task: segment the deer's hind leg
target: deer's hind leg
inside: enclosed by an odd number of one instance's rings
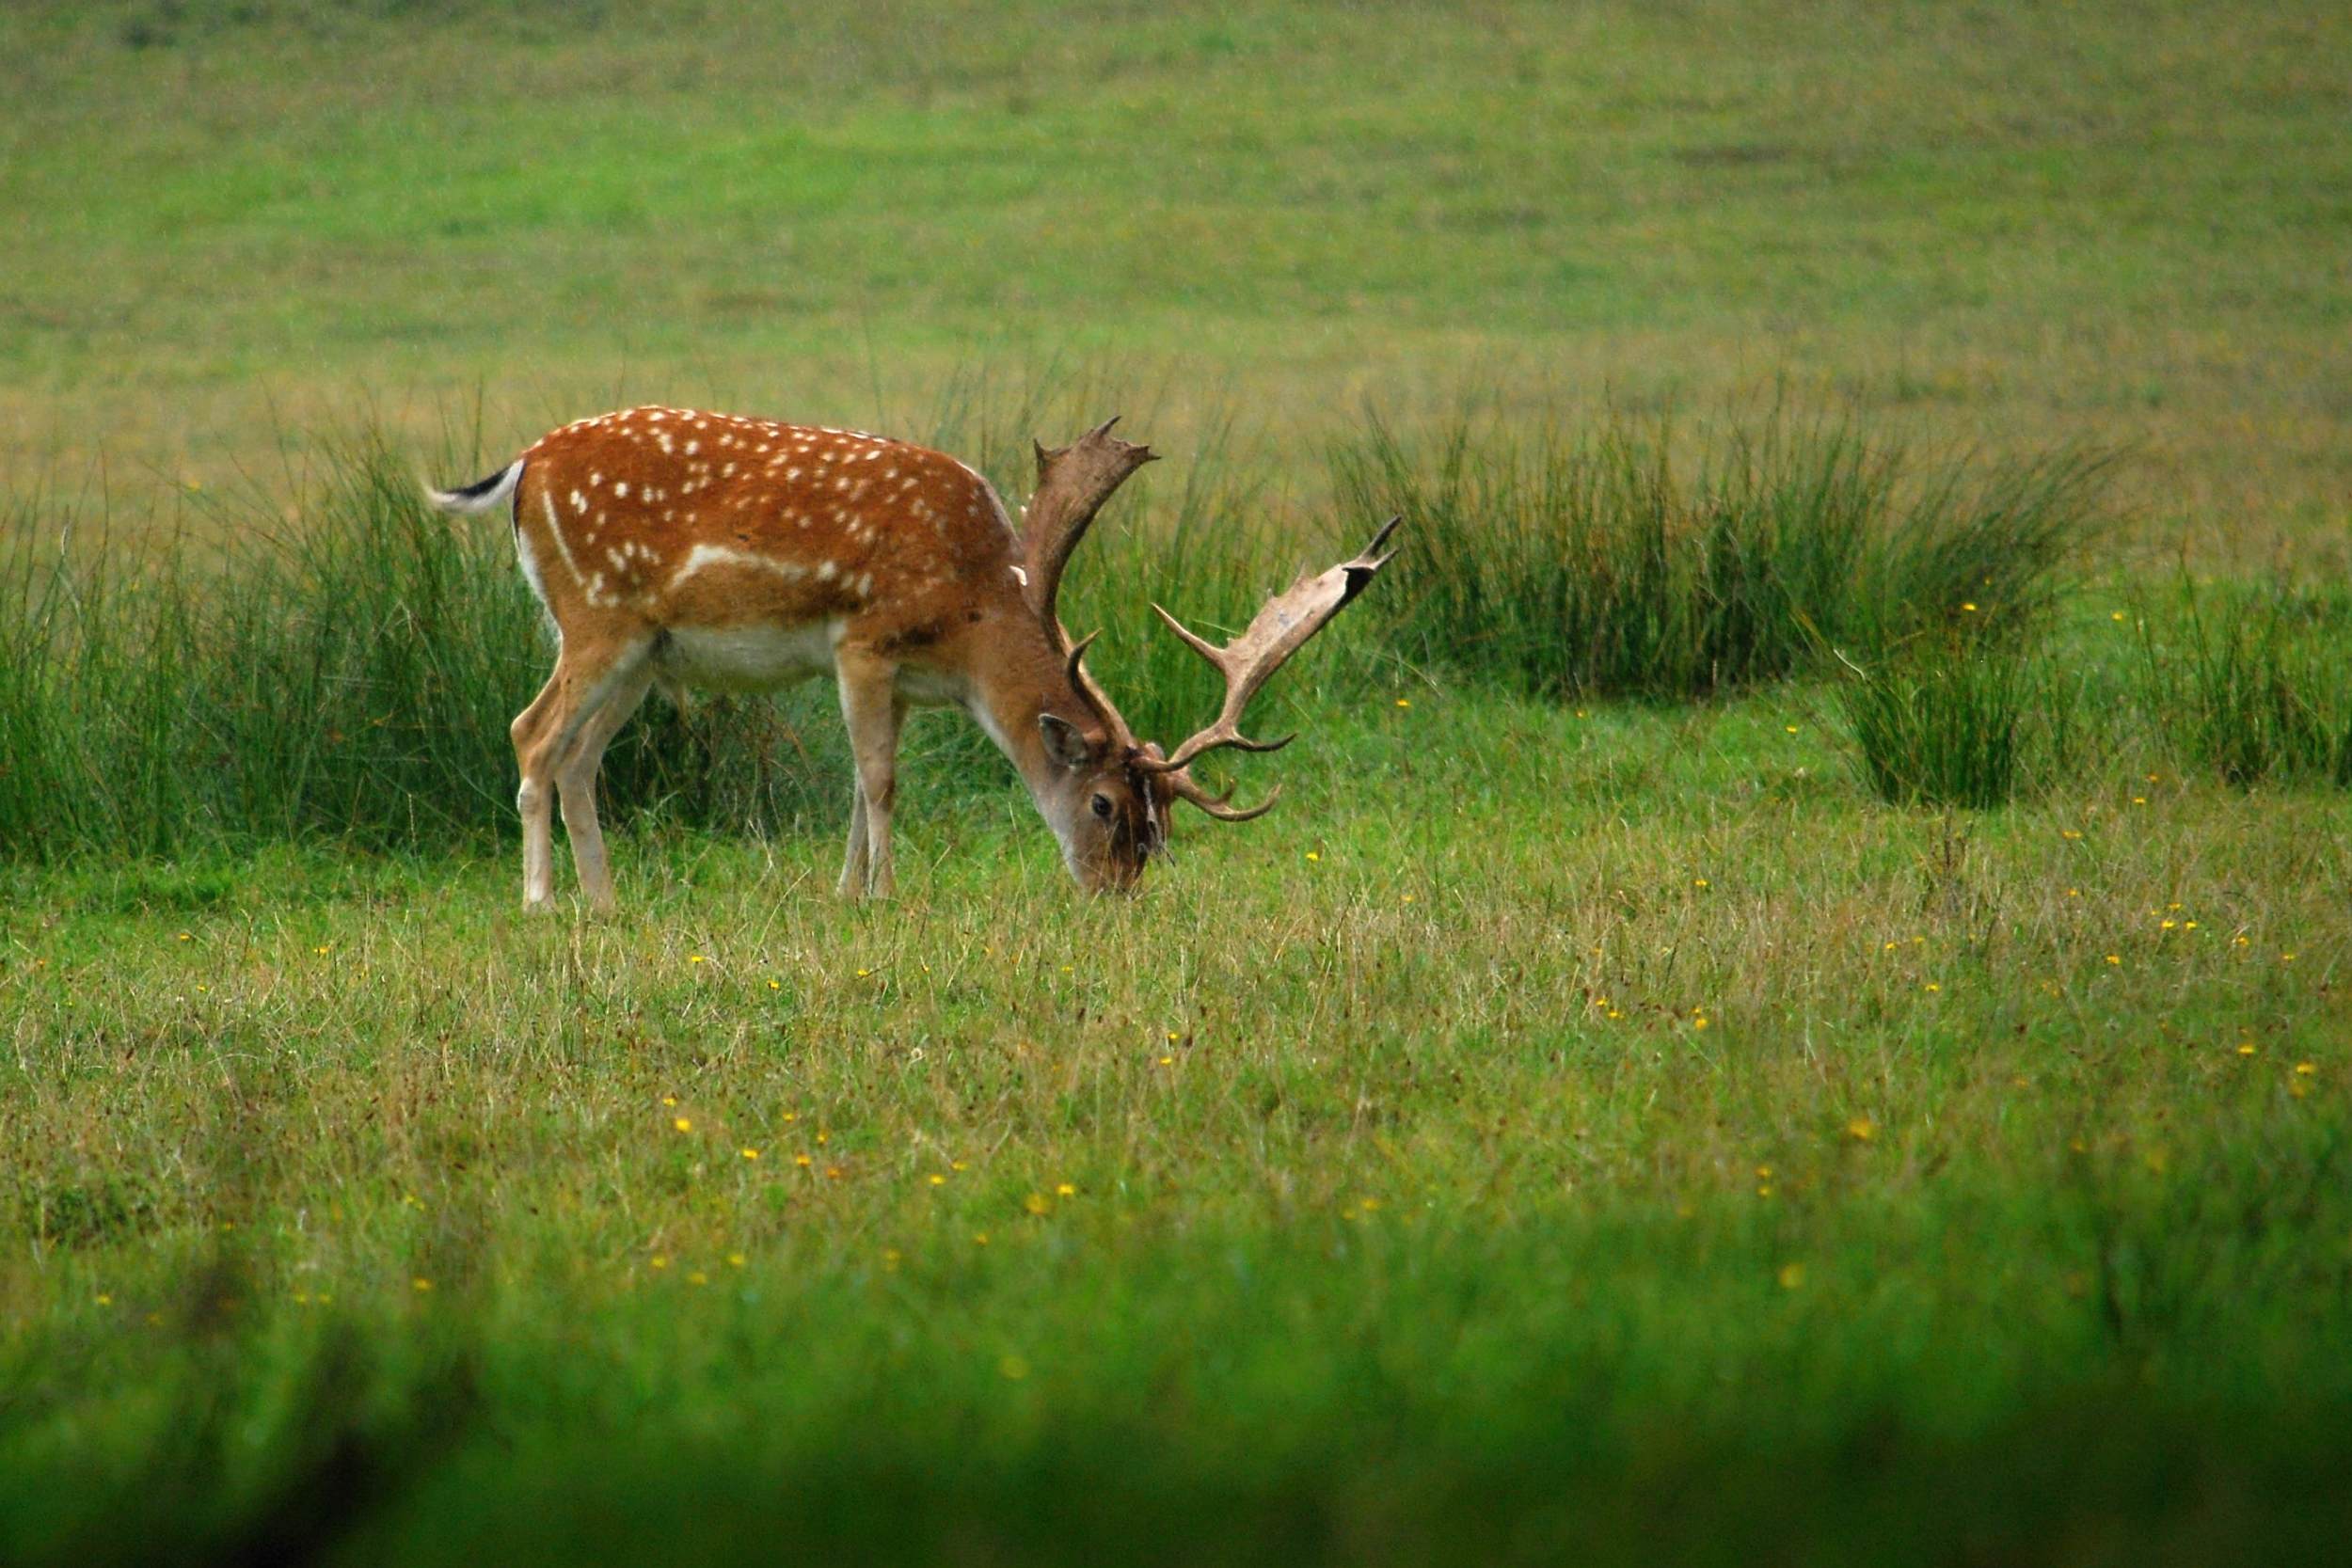
[[[524,852],[524,905],[534,911],[552,908],[552,826],[557,766],[574,752],[586,727],[625,685],[641,677],[650,651],[650,640],[641,638],[629,643],[565,640],[553,673],[539,694],[510,726],[520,779],[516,801],[522,823]]]

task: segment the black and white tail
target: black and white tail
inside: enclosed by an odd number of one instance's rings
[[[478,515],[509,503],[525,467],[524,459],[518,459],[505,468],[465,487],[446,491],[427,486],[427,495],[434,505],[449,514]]]

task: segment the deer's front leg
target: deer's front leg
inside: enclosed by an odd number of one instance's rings
[[[863,849],[865,878],[862,892],[868,896],[888,897],[894,889],[890,835],[892,812],[895,801],[895,764],[899,728],[904,711],[895,689],[896,666],[888,661],[845,648],[836,657],[842,706],[856,771],[859,817],[863,825],[863,846],[857,825],[853,824],[850,855],[853,863]],[[862,890],[847,885],[844,892],[855,898]],[[850,883],[850,867],[845,866],[844,884]]]

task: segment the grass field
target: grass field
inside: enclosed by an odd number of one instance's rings
[[[739,5],[144,0],[0,13],[0,1561],[952,1560],[2324,1562],[2352,1535],[2352,597],[2350,32],[2333,9],[2096,5],[2025,19],[1980,7],[861,7],[790,21]],[[943,717],[912,731],[895,903],[833,898],[847,772],[823,693],[651,719],[617,760],[619,915],[523,919],[500,725],[543,673],[501,539],[424,526],[405,478],[468,479],[559,418],[654,397],[935,436],[1017,485],[1019,443],[1115,407],[1170,455],[1116,504],[1076,570],[1112,691],[1166,727],[1207,695],[1140,609],[1155,594],[1214,625],[1395,507],[1414,546],[1271,696],[1296,746],[1236,770],[1284,802],[1248,828],[1189,820],[1141,899],[1081,900],[1000,761]]]
[[[324,4],[322,0],[134,0],[12,6],[0,20],[0,199],[13,236],[0,303],[0,459],[13,471],[136,488],[267,467],[274,425],[340,420],[363,403],[415,429],[481,388],[498,446],[627,395],[903,426],[955,372],[1104,363],[1157,396],[1171,449],[1203,401],[1235,401],[1271,439],[1313,439],[1323,414],[1370,397],[1410,413],[1457,397],[1677,400],[1702,408],[1777,377],[1867,393],[1882,410],[1965,443],[2073,433],[2136,447],[2135,498],[2163,529],[2258,546],[2343,521],[2352,142],[2343,70],[2350,27],[2335,7],[2085,6],[2026,21],[1996,9],[1923,5],[837,7],[777,25],[759,8],[703,3]]]

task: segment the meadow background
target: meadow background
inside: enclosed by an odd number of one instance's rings
[[[2352,1529],[2352,1020],[2343,991],[2352,947],[2352,26],[2333,8],[1844,6],[624,6],[590,0],[33,0],[0,23],[0,1560],[575,1560],[586,1555],[955,1560],[2323,1560]],[[1192,823],[1141,900],[1080,901],[1001,762],[946,718],[910,733],[897,903],[856,910],[830,896],[848,775],[825,693],[647,713],[612,761],[619,916],[521,920],[504,729],[548,657],[500,531],[424,515],[414,479],[471,480],[556,421],[654,399],[886,430],[947,446],[1022,492],[1026,447],[1118,410],[1158,449],[1073,570],[1105,685],[1159,732],[1198,723],[1211,690],[1141,609],[1152,595],[1215,627],[1401,511],[1407,553],[1268,696],[1295,748],[1235,771],[1285,800],[1252,828]]]

